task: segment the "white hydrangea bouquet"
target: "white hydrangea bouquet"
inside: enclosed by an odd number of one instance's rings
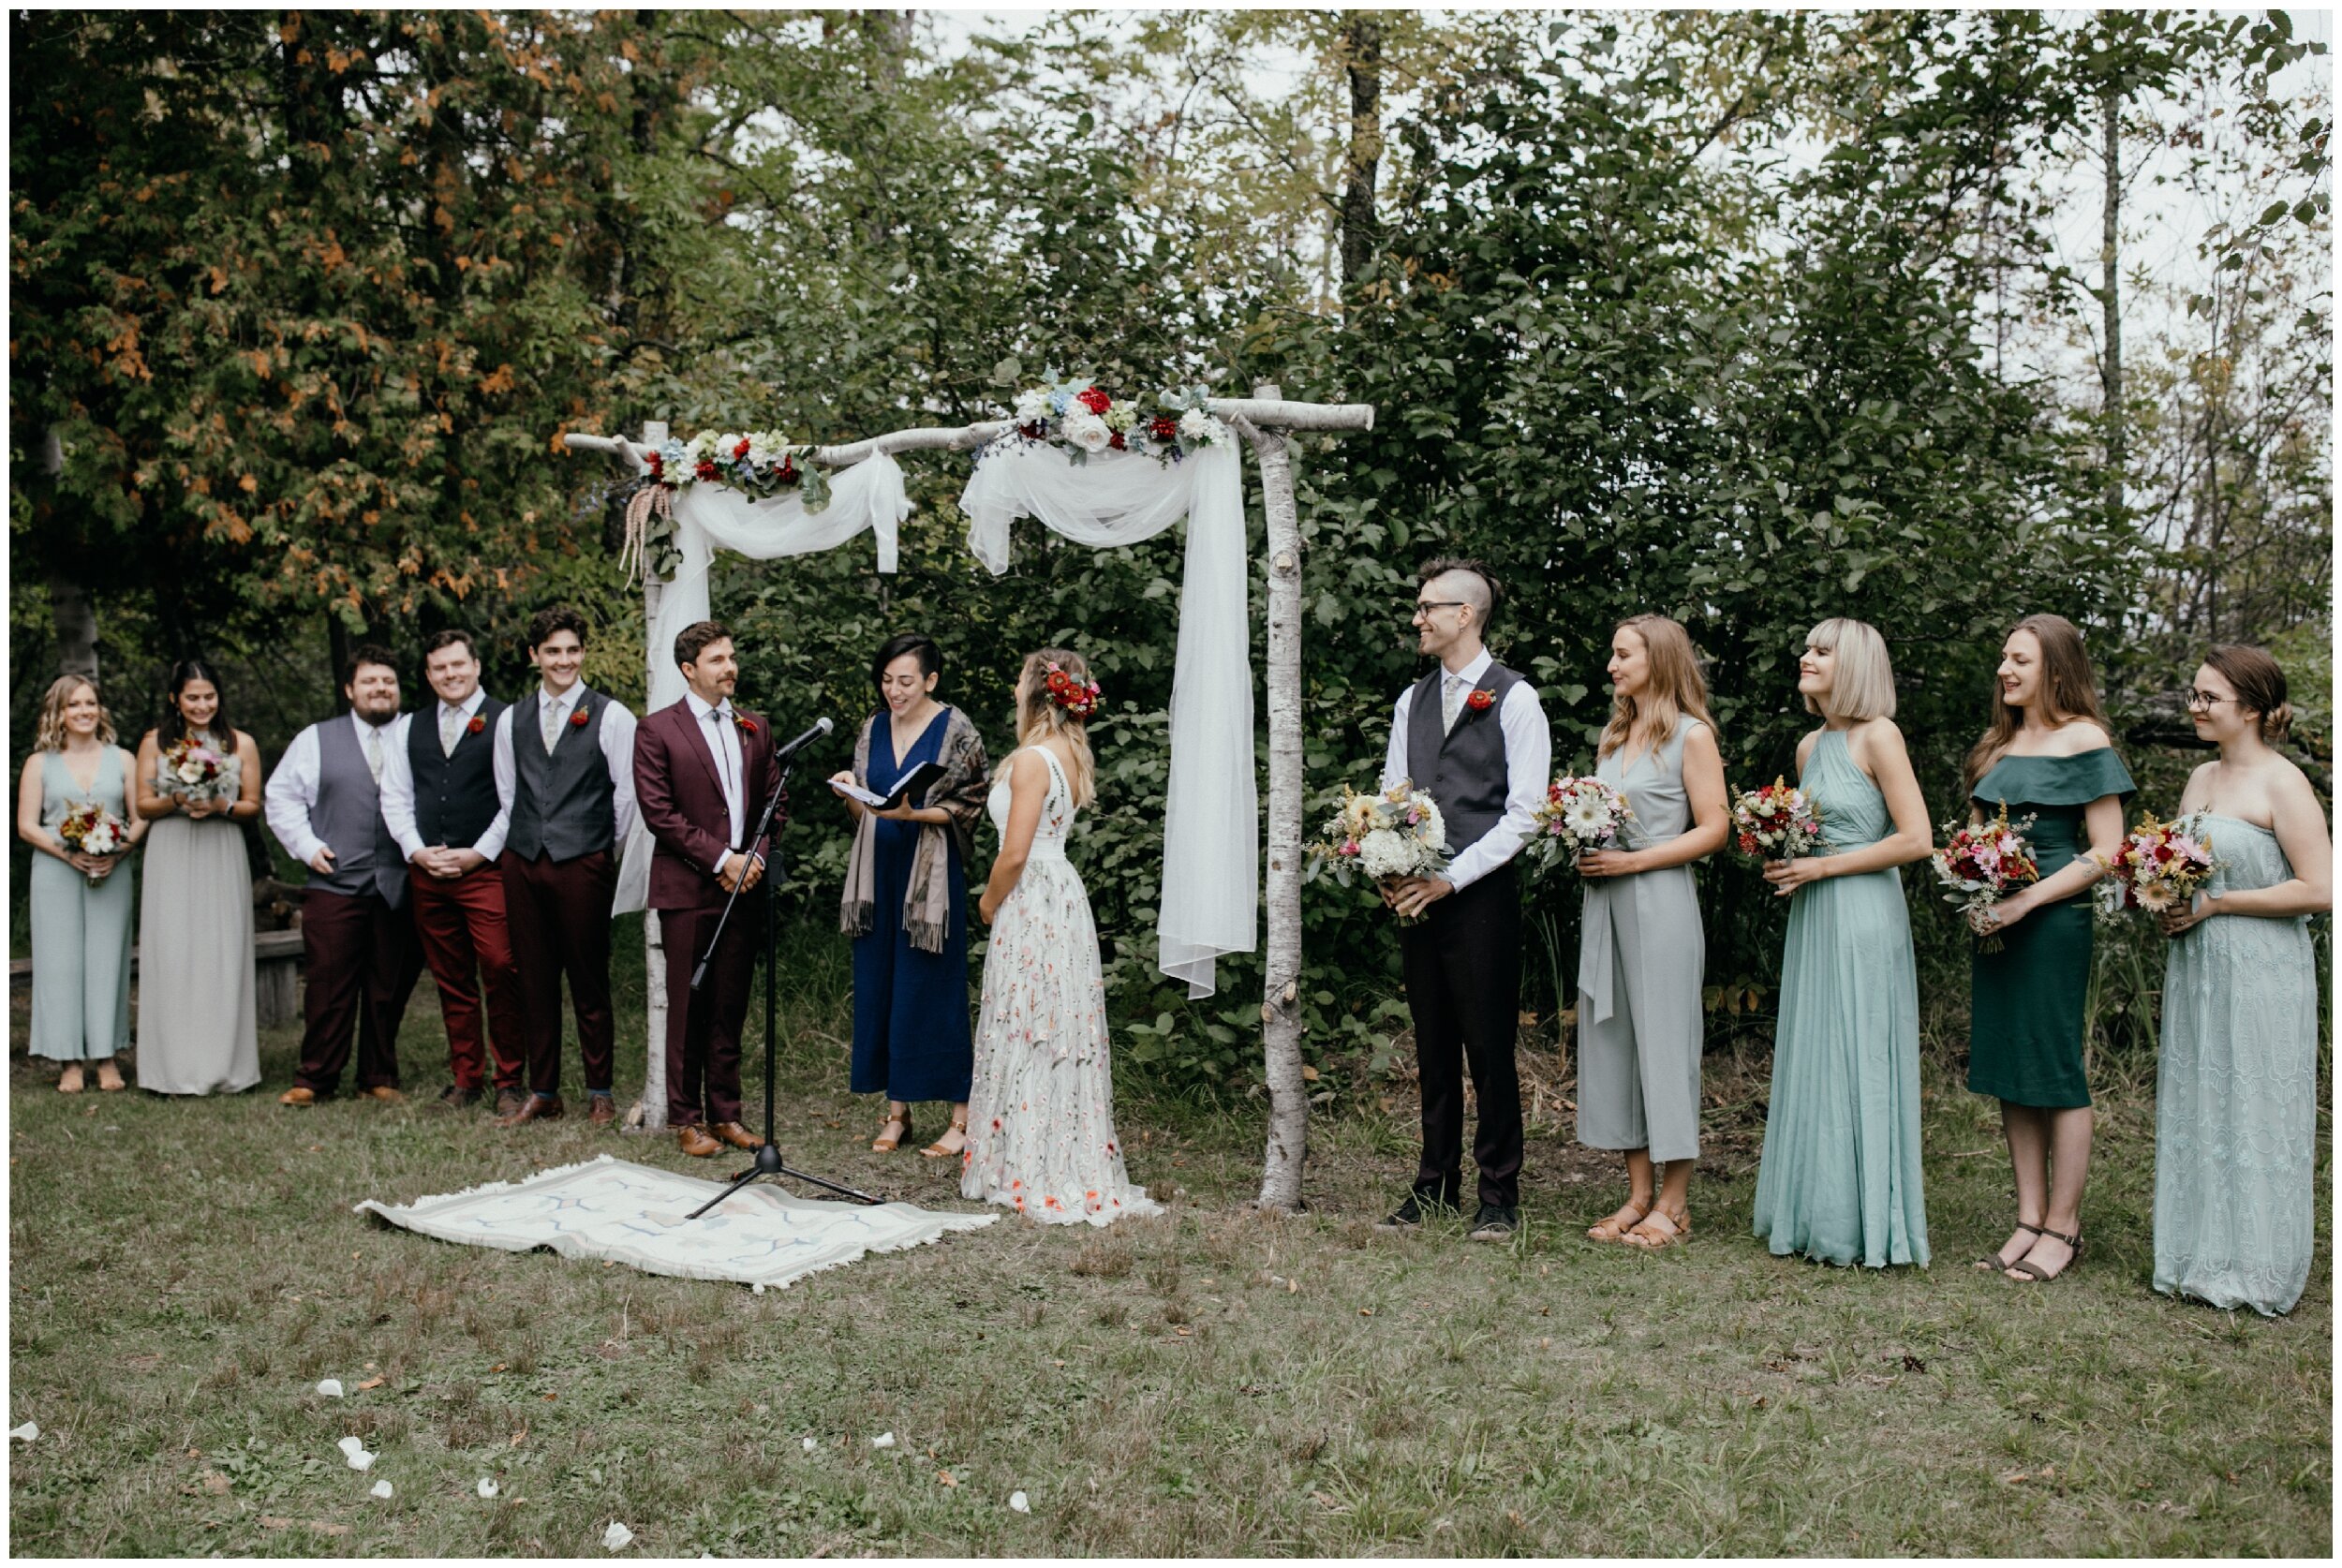
[[[1323,837],[1312,845],[1306,880],[1327,873],[1346,887],[1359,873],[1375,881],[1440,874],[1448,861],[1444,818],[1429,794],[1403,780],[1386,791],[1365,795],[1344,785],[1341,806],[1322,829]]]

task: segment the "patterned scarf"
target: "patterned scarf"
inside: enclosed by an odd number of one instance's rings
[[[961,710],[951,707],[938,762],[945,772],[916,806],[942,808],[951,815],[949,825],[921,823],[902,918],[913,946],[924,953],[942,952],[950,922],[949,853],[956,844],[964,865],[972,851],[974,830],[989,793],[988,763],[981,737]],[[852,938],[868,934],[874,927],[876,893],[875,854],[876,818],[867,809],[857,819],[841,906],[841,931]],[[890,719],[883,709],[863,724],[854,748],[853,777],[867,790],[874,725]]]

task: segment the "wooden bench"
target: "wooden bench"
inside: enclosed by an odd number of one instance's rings
[[[262,1028],[281,1027],[300,1021],[298,974],[304,956],[304,939],[301,930],[258,931],[254,939],[256,1023]],[[28,990],[31,984],[32,960],[21,959],[10,962],[10,991]],[[131,954],[132,976],[137,975],[138,954],[134,948]]]

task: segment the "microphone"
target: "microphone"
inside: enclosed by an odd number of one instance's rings
[[[799,735],[776,749],[773,760],[778,762],[787,759],[803,747],[830,732],[835,728],[832,720],[825,717],[816,720],[814,725]]]

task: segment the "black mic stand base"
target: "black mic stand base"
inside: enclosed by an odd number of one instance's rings
[[[728,1187],[685,1218],[695,1220],[761,1176],[783,1177],[808,1184],[869,1206],[880,1206],[884,1200],[862,1191],[785,1165],[777,1146],[768,1141],[756,1150],[752,1166],[734,1179]]]

